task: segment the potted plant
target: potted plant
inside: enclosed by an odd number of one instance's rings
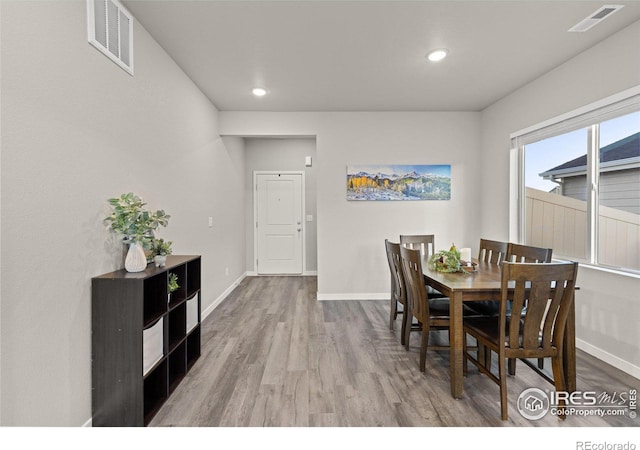
[[[147,264],[147,258],[143,250],[150,249],[155,230],[160,226],[167,226],[169,217],[162,209],[151,213],[145,208],[146,204],[140,197],[131,193],[126,193],[117,198],[111,198],[107,200],[113,209],[112,213],[104,220],[112,231],[123,236],[124,242],[130,246],[125,260],[125,269],[130,272],[138,272],[144,270]]]
[[[161,238],[159,239],[154,239],[152,243],[152,253],[154,257],[154,260],[156,267],[164,267],[166,263],[166,257],[172,253],[172,241],[166,241]]]
[[[168,302],[170,302],[172,293],[177,290],[180,286],[178,284],[178,278],[177,274],[169,272],[168,277]]]

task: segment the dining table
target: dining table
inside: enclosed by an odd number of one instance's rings
[[[450,369],[450,381],[451,393],[454,398],[461,398],[464,392],[463,383],[464,336],[463,325],[463,303],[478,301],[495,301],[499,302],[501,293],[501,265],[473,259],[473,270],[468,271],[462,270],[458,272],[441,272],[431,268],[426,259],[421,263],[425,284],[440,292],[450,299],[449,309]],[[568,392],[574,392],[576,388],[576,357],[575,334],[575,299],[574,297],[566,325],[564,337],[563,353],[565,385]]]

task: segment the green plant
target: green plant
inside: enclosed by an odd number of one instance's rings
[[[169,273],[168,278],[168,287],[169,293],[171,293],[178,289],[180,287],[178,284],[178,278],[177,274],[173,273]]]
[[[428,263],[430,268],[435,270],[439,272],[456,272],[460,271],[460,263],[459,254],[455,248],[452,250],[444,250],[437,252],[430,258]]]
[[[153,256],[166,256],[172,254],[172,250],[171,246],[173,241],[166,241],[161,238],[159,239],[153,239],[151,248]]]
[[[123,235],[128,242],[141,244],[144,249],[150,249],[153,237],[153,232],[160,226],[167,226],[169,217],[163,210],[158,210],[154,212],[149,212],[145,207],[146,205],[140,197],[131,193],[126,193],[117,198],[112,198],[108,199],[108,203],[112,206],[113,211],[105,220],[111,230],[119,234]]]

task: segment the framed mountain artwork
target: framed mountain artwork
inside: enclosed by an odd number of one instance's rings
[[[451,200],[451,165],[354,165],[347,167],[347,200],[364,201],[424,200]]]

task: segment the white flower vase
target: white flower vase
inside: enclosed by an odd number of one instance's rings
[[[143,248],[140,244],[136,243],[130,243],[126,258],[125,259],[125,267],[126,271],[131,272],[140,272],[145,270],[147,266],[147,258]]]

